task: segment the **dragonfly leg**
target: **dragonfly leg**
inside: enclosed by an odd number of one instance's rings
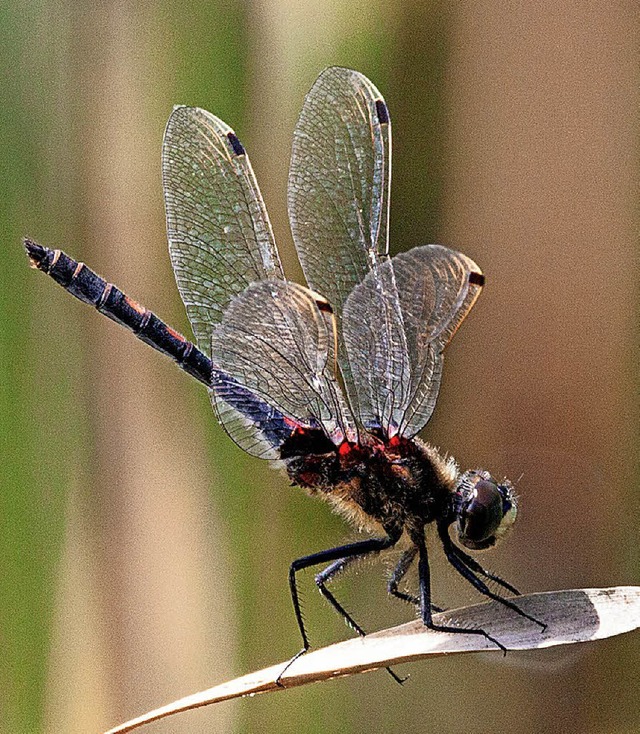
[[[349,626],[361,636],[365,636],[366,632],[363,629],[353,618],[336,598],[332,592],[325,585],[340,573],[349,565],[359,559],[360,556],[342,557],[335,561],[315,576],[315,582],[320,592],[323,596],[346,622]]]
[[[352,556],[339,559],[331,564],[321,572],[316,575],[315,580],[319,590],[324,597],[344,619],[351,628],[363,637],[367,634],[365,631],[354,619],[337,599],[333,593],[327,588],[326,584],[345,569],[344,568],[360,558],[360,556]],[[402,685],[406,680],[395,673],[392,668],[387,666],[386,670],[396,682]]]
[[[394,596],[399,599],[408,603],[418,606],[420,602],[419,598],[413,595],[400,591],[398,587],[400,583],[408,571],[412,564],[417,553],[417,547],[413,546],[403,552],[396,566],[389,579],[387,588],[389,594]]]
[[[417,596],[403,592],[398,589],[399,585],[411,566],[414,560],[418,550],[416,546],[412,547],[404,551],[390,577],[387,588],[389,594],[416,607],[420,606],[420,600]],[[437,613],[445,611],[445,609],[436,605],[431,602],[431,611]]]
[[[543,631],[547,628],[546,624],[528,614],[518,607],[516,603],[492,591],[476,574],[478,573],[487,577],[491,578],[473,558],[467,556],[472,562],[471,569],[462,557],[466,555],[455,546],[450,537],[445,523],[438,523],[438,533],[443,545],[444,551],[448,561],[454,568],[459,573],[481,593],[485,596],[501,603],[518,614],[541,627]],[[479,567],[479,571],[474,567]]]
[[[451,541],[450,549],[467,568],[476,573],[495,582],[502,587],[516,596],[522,595],[515,587],[496,574],[485,569],[472,557],[466,553]]]
[[[447,625],[434,624],[432,616],[430,580],[430,571],[426,545],[423,537],[417,537],[415,541],[418,547],[419,559],[418,564],[419,582],[420,604],[422,621],[427,628],[437,631],[470,634],[482,636],[493,643],[502,650],[505,655],[507,651],[506,647],[496,639],[480,628],[464,628]]]
[[[310,644],[303,619],[297,584],[296,575],[301,570],[317,565],[334,562],[339,560],[360,557],[380,552],[393,546],[398,540],[401,534],[401,529],[392,528],[387,531],[387,536],[369,539],[318,552],[292,561],[289,571],[289,586],[296,619],[303,642],[303,647],[285,666],[275,682],[280,685],[280,679],[293,662],[310,648]]]

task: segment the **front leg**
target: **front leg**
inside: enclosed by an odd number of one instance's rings
[[[449,535],[448,527],[442,522],[438,527],[438,533],[443,545],[444,552],[450,564],[481,593],[491,599],[499,602],[518,614],[541,627],[542,631],[546,631],[547,625],[520,609],[516,603],[492,591],[477,575],[480,574],[492,578],[476,561],[459,550],[454,544]],[[461,555],[473,563],[468,564]]]
[[[473,558],[452,542],[447,545],[447,550],[456,555],[463,564],[476,573],[481,575],[498,584],[515,595],[520,596],[521,592],[496,574],[485,569]]]

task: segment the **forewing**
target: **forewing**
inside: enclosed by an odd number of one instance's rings
[[[484,283],[484,278],[478,266],[468,257],[439,245],[430,245],[411,250],[380,264],[354,290],[346,302],[343,317],[343,332],[351,371],[354,378],[354,391],[350,398],[357,416],[365,427],[382,429],[389,436],[396,434],[411,437],[420,431],[431,417],[437,397],[442,369],[442,352],[474,304]]]
[[[388,112],[382,95],[367,78],[355,71],[332,66],[322,72],[308,94],[295,129],[288,187],[288,205],[294,242],[309,286],[327,298],[339,319],[348,294],[388,250],[388,229],[391,149],[391,132]]]
[[[243,390],[269,409],[288,426],[323,430],[336,445],[351,433],[347,409],[340,389],[333,375],[334,339],[329,321],[320,309],[316,295],[300,285],[280,280],[271,280],[254,283],[232,301],[222,321],[213,332],[211,346],[212,359],[223,371],[221,380],[213,388],[213,400],[220,419],[236,442],[250,452],[247,442],[255,438],[255,430],[262,431],[265,408],[261,407],[254,417],[234,403],[234,395]],[[236,414],[242,414],[244,426],[237,425],[237,416],[227,417],[225,403],[234,408]]]
[[[164,135],[162,165],[169,246],[174,272],[199,348],[209,356],[212,332],[232,298],[243,291],[250,283],[268,278],[282,278],[283,275],[268,216],[248,156],[233,130],[221,120],[202,109],[190,107],[176,107],[169,119]]]

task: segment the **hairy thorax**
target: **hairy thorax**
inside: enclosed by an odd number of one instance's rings
[[[421,531],[425,525],[444,513],[456,484],[457,468],[453,459],[444,459],[433,447],[418,440],[395,437],[385,442],[373,439],[367,444],[353,444],[345,442],[336,448],[326,440],[306,434],[295,437],[289,444],[283,447],[283,456],[289,477],[293,483],[304,488],[311,494],[323,496],[343,515],[358,527],[373,530],[392,524],[410,531]]]

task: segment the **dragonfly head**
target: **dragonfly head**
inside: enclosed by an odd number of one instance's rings
[[[508,532],[516,519],[517,511],[517,503],[512,484],[506,479],[500,484],[485,470],[470,470],[461,475],[455,493],[455,510],[458,538],[461,544],[472,550],[483,550],[491,547]]]

